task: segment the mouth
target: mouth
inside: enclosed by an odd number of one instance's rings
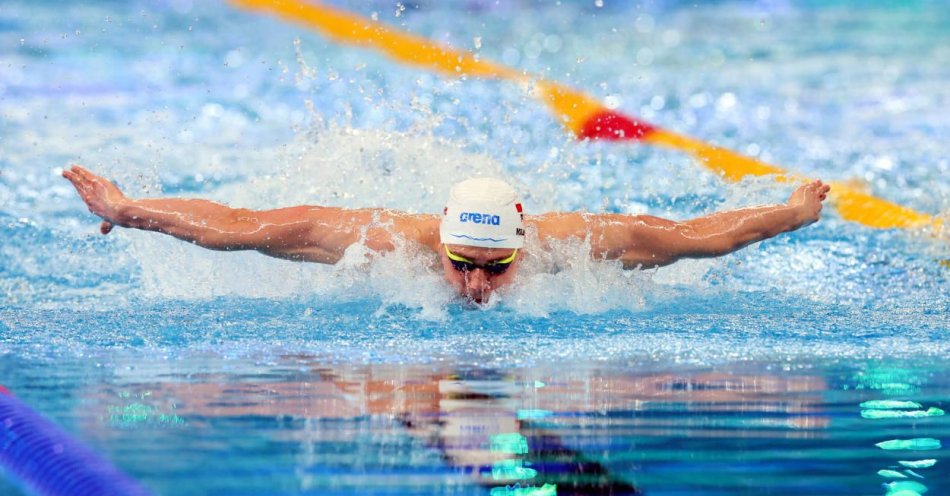
[[[473,303],[478,304],[483,304],[488,302],[491,295],[491,291],[484,291],[486,292],[472,293],[467,293],[463,295],[466,299]]]

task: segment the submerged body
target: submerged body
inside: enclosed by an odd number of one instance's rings
[[[76,189],[91,212],[103,219],[100,232],[107,234],[116,226],[160,232],[209,249],[226,251],[249,250],[284,259],[332,264],[340,260],[348,247],[360,242],[373,252],[392,251],[398,238],[419,244],[439,254],[446,279],[462,296],[479,303],[486,301],[496,289],[511,284],[526,249],[519,243],[496,248],[465,242],[445,242],[448,206],[444,215],[414,214],[385,209],[346,209],[334,207],[302,206],[258,211],[231,207],[207,200],[166,198],[137,200],[126,197],[113,183],[77,165],[62,172]],[[542,246],[558,240],[583,239],[590,243],[591,257],[602,260],[619,260],[626,269],[649,268],[667,265],[683,258],[704,258],[724,255],[756,242],[817,222],[829,187],[818,180],[798,187],[785,204],[756,206],[713,214],[685,221],[674,221],[646,215],[605,214],[559,212],[536,215],[520,215],[519,236],[530,230]]]

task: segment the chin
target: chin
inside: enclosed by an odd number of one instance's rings
[[[465,295],[465,298],[470,301],[477,304],[482,304],[488,301],[490,297],[479,297],[467,295]]]
[[[483,305],[488,303],[491,299],[492,293],[483,294],[479,295],[470,295],[472,294],[461,293],[460,296],[470,303],[478,305]]]

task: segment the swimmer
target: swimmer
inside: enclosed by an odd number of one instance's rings
[[[515,190],[502,180],[486,178],[469,179],[454,185],[441,215],[408,213],[380,208],[350,209],[316,206],[299,206],[259,211],[237,208],[202,199],[132,199],[125,196],[112,182],[77,165],[63,171],[91,212],[101,218],[101,234],[108,234],[115,226],[160,232],[208,249],[225,251],[254,250],[270,256],[292,260],[333,264],[339,261],[348,247],[358,242],[375,252],[395,250],[396,236],[434,251],[441,261],[445,279],[464,297],[476,303],[486,303],[495,290],[512,283],[526,251],[544,249],[553,240],[589,239],[593,259],[620,261],[626,270],[664,266],[685,258],[707,258],[729,254],[746,246],[817,222],[830,187],[818,180],[799,186],[784,204],[755,206],[717,213],[685,221],[674,221],[646,215],[557,212],[526,216]],[[524,242],[529,230],[540,247]]]

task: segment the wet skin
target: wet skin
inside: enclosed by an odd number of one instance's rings
[[[480,267],[470,271],[458,271],[452,265],[444,249],[439,250],[446,281],[450,283],[462,296],[476,303],[484,303],[488,301],[493,291],[513,281],[522,255],[521,250],[506,271],[500,274],[491,274]],[[484,248],[459,245],[447,245],[449,250],[458,255],[473,261],[477,265],[486,265],[510,257],[514,249]]]
[[[333,264],[340,261],[349,246],[358,243],[377,253],[396,249],[397,240],[410,241],[438,253],[442,263],[445,279],[464,297],[476,303],[487,302],[495,290],[513,282],[523,253],[519,253],[506,272],[493,275],[481,268],[460,272],[453,267],[441,243],[439,234],[440,216],[431,214],[412,214],[389,209],[372,208],[354,209],[305,205],[265,210],[250,210],[199,199],[168,198],[140,199],[127,198],[112,182],[76,165],[63,171],[63,176],[71,182],[90,211],[102,219],[100,230],[105,235],[115,226],[159,232],[208,249],[224,251],[255,250],[266,255],[290,260]],[[552,240],[589,240],[592,257],[598,260],[620,260],[625,269],[640,269],[664,266],[685,258],[718,257],[785,232],[794,231],[817,221],[830,188],[819,179],[799,185],[784,204],[762,205],[714,213],[681,222],[647,215],[593,214],[578,212],[556,212],[525,216],[525,227],[535,233],[542,249]],[[476,265],[484,265],[510,257],[513,250],[449,245],[453,253],[471,260]]]

